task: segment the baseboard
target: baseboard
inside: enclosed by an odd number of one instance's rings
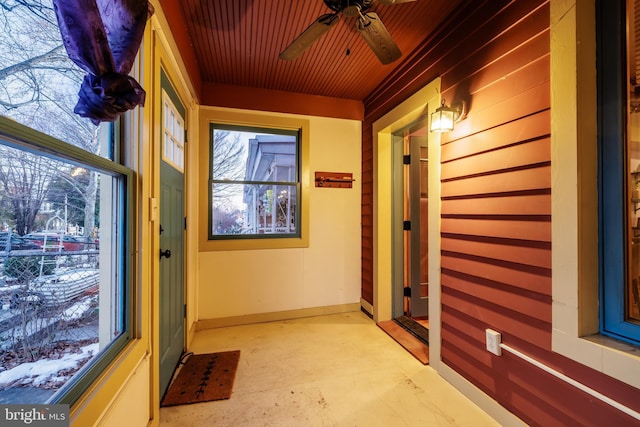
[[[497,421],[501,426],[508,427],[527,427],[527,424],[473,384],[457,372],[442,362],[437,365],[436,372],[469,399],[476,405]]]
[[[195,338],[195,334],[197,330],[197,322],[195,322],[191,324],[192,325],[188,328],[187,337],[186,348],[190,348],[194,338]]]
[[[195,331],[225,327],[285,320],[326,315],[360,311],[360,303],[351,303],[331,306],[317,307],[266,313],[261,313],[221,318],[209,319],[198,320],[195,327]]]
[[[369,317],[373,318],[373,305],[361,298],[360,300],[360,304],[361,308]]]

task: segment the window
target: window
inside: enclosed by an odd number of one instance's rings
[[[184,113],[180,113],[167,93],[162,90],[164,118],[163,129],[163,141],[162,160],[171,165],[177,170],[182,173],[184,172],[184,153],[185,131],[185,125],[183,119]]]
[[[634,2],[620,2],[608,2],[600,1],[599,8],[597,56],[598,60],[599,148],[600,257],[601,315],[601,333],[634,343],[640,343],[640,303],[638,295],[640,283],[640,51],[640,10],[636,10]]]
[[[599,210],[599,168],[599,139],[605,132],[600,123],[604,112],[601,106],[602,97],[598,98],[598,78],[606,71],[596,60],[597,47],[596,24],[601,28],[602,7],[611,5],[619,9],[614,15],[614,21],[620,22],[620,2],[570,1],[551,0],[550,4],[551,42],[551,90],[552,200],[552,351],[635,388],[640,388],[640,377],[628,374],[637,370],[640,364],[637,345],[604,335],[602,327],[602,268],[599,263],[602,228],[599,221],[602,216]],[[619,51],[609,60],[619,64]],[[622,189],[622,174],[616,186]],[[618,87],[623,83],[626,79],[618,77]],[[619,228],[623,228],[624,222],[618,220]],[[616,38],[625,33],[617,30]],[[624,92],[621,88],[617,96],[621,97]]]
[[[300,193],[300,156],[299,131],[269,129],[216,124],[212,123],[210,127],[210,165],[209,196],[210,204],[209,239],[245,239],[289,237],[298,237],[300,233],[299,197]]]
[[[57,27],[52,5],[43,3],[11,2],[11,7],[0,8],[4,28],[0,35],[0,233],[6,236],[16,235],[22,243],[19,248],[8,245],[0,247],[0,359],[4,368],[0,373],[0,400],[6,403],[74,403],[129,340],[131,335],[131,276],[129,244],[134,173],[117,162],[119,143],[119,123],[96,126],[73,113],[76,95],[84,73],[68,60]]]

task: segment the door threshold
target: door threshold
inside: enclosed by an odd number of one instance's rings
[[[399,316],[393,320],[415,337],[426,345],[430,344],[429,343],[429,333],[428,329],[421,324],[415,320],[406,316]]]
[[[376,323],[379,327],[398,343],[423,364],[426,365],[429,363],[429,346],[419,339],[394,320],[389,320]]]

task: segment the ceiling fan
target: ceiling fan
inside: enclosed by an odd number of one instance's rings
[[[322,0],[335,13],[324,14],[320,16],[308,27],[278,56],[283,60],[292,60],[298,57],[328,30],[339,21],[341,15],[357,18],[356,27],[358,31],[374,53],[383,64],[388,64],[400,58],[402,54],[389,33],[376,13],[368,11],[376,0],[326,0]],[[391,5],[416,1],[417,0],[377,0],[384,5]]]

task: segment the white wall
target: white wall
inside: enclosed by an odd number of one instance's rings
[[[309,183],[309,244],[307,248],[219,251],[199,251],[198,256],[198,316],[201,320],[359,303],[361,283],[361,189],[361,121],[280,114],[273,113],[273,117],[302,117],[310,122],[309,180],[313,181],[315,171],[336,172],[351,172],[356,180],[352,189],[315,188],[313,182]],[[206,180],[207,172],[200,170],[198,174]],[[206,185],[206,181],[200,181],[200,185]]]

